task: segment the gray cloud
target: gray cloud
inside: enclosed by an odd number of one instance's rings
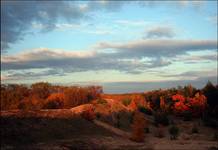
[[[27,33],[33,23],[43,24],[42,32],[48,32],[52,30],[56,27],[56,23],[61,19],[63,19],[67,22],[74,23],[79,23],[80,20],[85,19],[87,20],[92,18],[87,14],[90,12],[104,9],[113,11],[115,10],[119,10],[123,4],[123,2],[118,2],[106,1],[104,4],[103,1],[93,2],[88,2],[83,8],[79,3],[75,1],[44,1],[1,1],[1,50],[3,51],[7,49],[14,43],[18,41],[23,39],[23,38]]]
[[[215,50],[217,46],[217,42],[213,40],[150,40],[142,40],[138,41],[130,42],[124,44],[120,43],[100,43],[93,47],[98,49],[97,51],[75,52],[69,52],[58,50],[40,49],[34,50],[14,56],[3,56],[1,65],[3,70],[18,69],[43,68],[57,68],[65,66],[65,68],[74,68],[73,69],[69,69],[74,72],[83,71],[90,69],[94,70],[109,69],[122,70],[139,69],[137,70],[143,69],[147,67],[152,68],[150,67],[164,66],[169,65],[171,61],[164,61],[164,59],[162,58],[176,56],[181,54],[185,54],[190,51]],[[113,53],[108,53],[108,49],[116,51]],[[142,61],[142,58],[147,58],[151,60]],[[206,56],[205,56],[208,60],[212,57]],[[213,61],[215,59],[212,56]]]
[[[146,34],[145,38],[164,38],[162,37],[167,38],[171,38],[175,36],[175,33],[173,28],[165,26],[159,26],[151,28],[147,30],[146,29]]]
[[[48,32],[54,29],[57,26],[55,25],[60,19],[64,19],[66,22],[73,23],[78,23],[82,20],[86,20],[93,19],[91,13],[97,11],[117,11],[121,9],[123,5],[130,3],[135,3],[143,7],[149,7],[156,6],[164,4],[168,4],[172,5],[172,3],[150,2],[145,2],[137,1],[139,2],[116,1],[94,1],[81,4],[81,3],[74,1],[38,1],[1,1],[1,51],[4,52],[12,45],[17,42],[23,39],[27,33],[33,23],[43,24],[42,32]],[[155,33],[150,30],[149,36],[168,36],[166,37],[172,36],[172,33],[163,33],[167,31],[161,31]],[[189,2],[194,5],[198,5],[202,2]],[[184,5],[185,3],[175,2],[180,5]]]
[[[193,51],[212,50],[216,50],[217,48],[217,41],[215,40],[140,40],[136,41],[133,41],[125,43],[113,43],[103,42],[99,43],[94,47],[98,49],[103,49],[106,51],[108,51],[112,49],[116,51],[116,53],[114,53],[114,57],[134,57],[141,58],[145,56],[150,57],[170,57],[185,54],[189,51]]]
[[[99,50],[83,51],[85,52],[77,51],[69,51],[46,49],[47,48],[41,49],[30,50],[30,51],[12,56],[2,56],[1,67],[3,71],[17,70],[40,69],[46,69],[55,70],[61,72],[68,73],[89,71],[110,70],[116,70],[122,72],[133,74],[139,74],[147,71],[152,68],[158,68],[166,66],[171,65],[173,61],[181,61],[194,59],[198,61],[201,60],[205,60],[216,61],[214,56],[210,55],[200,56],[192,56],[186,52],[195,51],[211,50],[212,52],[216,50],[216,41],[210,40],[167,40],[142,40],[123,44],[121,43],[102,43],[95,46]],[[108,53],[108,49],[115,50],[112,52]],[[38,76],[44,76],[46,75],[38,73]],[[180,74],[174,76],[185,76],[184,74]],[[178,57],[180,56],[186,56],[184,57]]]
[[[51,2],[47,1],[1,1],[1,45],[2,45],[1,49],[4,50],[10,46],[12,44],[20,40],[22,40],[27,31],[31,26],[32,23],[35,22],[41,23],[45,26],[44,31],[48,31],[52,30],[55,26],[55,23],[59,20],[57,19],[62,18],[68,21],[73,21],[81,19],[86,16],[81,12],[80,8],[75,5],[71,3],[60,1],[55,1]]]
[[[45,49],[39,49],[37,50],[31,51],[14,56],[3,56],[2,58],[1,67],[3,71],[17,70],[36,69],[45,69],[49,68],[51,69],[58,70],[65,73],[79,72],[88,71],[111,70],[116,70],[127,73],[136,74],[143,72],[149,68],[153,68],[165,66],[169,65],[172,63],[161,58],[155,58],[148,60],[144,60],[132,58],[126,58],[128,59],[122,58],[120,59],[116,57],[111,56],[111,54],[105,53],[98,51],[76,52],[70,52]],[[39,76],[41,75],[43,74],[39,74]]]
[[[208,63],[212,61],[216,61],[218,60],[218,56],[216,51],[208,51],[206,54],[202,55],[188,55],[178,56],[173,58],[172,61],[178,61],[183,62],[189,64],[200,63],[198,62],[204,63]]]
[[[15,70],[8,71],[7,75],[5,77],[4,75],[2,80],[4,81],[8,80],[12,81],[17,80],[24,80],[24,79],[26,80],[39,79],[46,76],[63,76],[66,74],[60,71],[62,70],[49,69],[48,70],[40,71],[42,70],[38,71],[27,71],[29,70],[16,71],[18,70],[14,71]]]
[[[179,79],[194,79],[206,77],[217,76],[217,70],[210,70],[208,71],[187,71],[182,73],[176,74],[168,74],[164,73],[160,74],[160,76],[165,77],[177,77]]]

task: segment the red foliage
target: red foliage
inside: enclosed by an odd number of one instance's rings
[[[184,96],[180,94],[177,94],[172,96],[172,100],[175,101],[184,102],[185,101],[185,97]]]
[[[172,100],[175,101],[174,106],[174,111],[177,113],[181,113],[188,110],[192,112],[193,114],[197,116],[202,113],[205,109],[207,104],[207,100],[205,96],[202,94],[197,93],[196,92],[195,97],[191,98],[187,97],[186,99],[183,95],[177,94],[172,96]]]
[[[189,98],[189,100],[192,110],[193,114],[197,116],[203,112],[205,110],[207,105],[207,101],[206,97],[202,94],[196,93],[194,98]]]
[[[146,126],[146,121],[144,117],[143,113],[136,111],[138,112],[135,112],[133,120],[132,129],[132,133],[131,140],[138,142],[142,142],[144,141],[145,133],[144,135],[144,130]]]

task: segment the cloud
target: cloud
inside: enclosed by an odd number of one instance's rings
[[[217,14],[212,16],[211,16],[205,19],[207,20],[213,24],[217,26],[217,22],[218,22],[217,18],[218,18]]]
[[[116,70],[122,72],[133,74],[138,74],[143,72],[149,68],[153,68],[165,66],[172,64],[170,61],[167,61],[160,58],[147,59],[147,60],[131,58],[121,58],[115,57],[110,53],[105,53],[101,51],[85,51],[83,52],[56,50],[42,48],[40,49],[30,50],[30,51],[15,55],[6,56],[2,56],[2,60],[1,65],[2,70],[7,72],[8,71],[15,70],[19,71],[31,69],[44,69],[57,70],[61,72],[67,73],[80,72],[88,71],[111,70]],[[43,74],[38,74],[38,76],[45,75]]]
[[[23,39],[31,27],[37,27],[43,32],[47,32],[51,31],[56,28],[62,28],[64,27],[69,28],[73,28],[77,26],[81,21],[88,21],[93,19],[93,12],[104,11],[108,11],[112,12],[121,10],[123,6],[132,3],[136,4],[143,7],[149,7],[158,6],[164,4],[170,4],[172,3],[154,2],[140,2],[115,1],[103,0],[105,1],[84,2],[84,3],[73,1],[1,1],[1,51],[4,52],[12,45],[17,42]],[[141,25],[147,22],[142,21],[130,22],[123,20],[119,20],[120,23],[136,25],[137,26]],[[191,4],[198,6],[202,4],[201,2],[195,2],[194,0]],[[59,20],[66,21],[62,24],[59,24]],[[167,33],[160,33],[160,36]],[[172,36],[169,32],[167,36]],[[180,2],[175,2],[178,3],[180,6]]]
[[[218,57],[218,56],[216,51],[208,51],[203,55],[190,54],[188,55],[181,55],[173,58],[173,61],[178,61],[190,64],[195,63],[197,63],[201,62],[201,63],[205,62],[207,63],[213,61],[217,61]]]
[[[115,20],[114,22],[118,24],[120,24],[126,26],[144,26],[148,23],[150,22],[143,20]]]
[[[24,80],[41,79],[42,77],[49,76],[63,76],[66,74],[60,71],[62,70],[48,69],[44,69],[46,70],[34,71],[24,70],[20,71],[16,71],[12,70],[13,71],[8,71],[6,75],[2,75],[1,78],[2,81],[7,81],[7,80],[11,81],[20,80]]]
[[[132,57],[141,58],[146,56],[149,57],[170,57],[185,54],[189,51],[195,51],[212,50],[216,50],[217,48],[217,41],[215,40],[166,40],[162,40],[156,39],[158,40],[140,40],[132,41],[125,43],[117,43],[101,42],[95,45],[96,50],[97,49],[104,49],[104,51],[108,51],[115,50],[114,57]]]
[[[69,28],[77,26],[72,24],[78,24],[82,20],[88,20],[92,18],[89,12],[100,10],[109,10],[111,11],[120,9],[124,3],[122,2],[117,2],[105,1],[105,4],[101,1],[91,2],[87,2],[87,4],[82,5],[78,2],[74,1],[68,2],[70,1],[10,1],[1,1],[1,51],[4,52],[14,43],[23,39],[27,32],[31,27],[36,27],[40,28],[42,32],[47,32],[51,31],[56,28],[68,27]],[[57,24],[61,19],[68,23],[62,24]],[[69,22],[71,25],[69,26]]]
[[[32,23],[35,22],[41,24],[43,24],[43,31],[46,32],[53,30],[55,26],[55,23],[61,18],[65,19],[67,21],[75,22],[87,16],[85,14],[81,12],[80,8],[73,4],[72,2],[70,3],[62,1],[55,1],[51,2],[47,1],[1,1],[1,44],[3,44],[1,48],[1,49],[5,50],[7,48],[12,44],[20,40],[22,40],[28,29],[30,28]]]
[[[147,30],[146,30],[145,34],[147,35],[144,37],[149,39],[150,38],[171,38],[175,36],[175,33],[173,28],[172,27],[162,26],[156,26],[158,27],[153,27]]]
[[[204,71],[200,70],[202,71],[187,71],[182,73],[176,74],[163,74],[165,73],[160,74],[160,76],[165,77],[175,77],[179,79],[195,79],[202,78],[206,77],[217,76],[217,71],[215,70],[208,70]]]
[[[55,74],[59,72],[67,74],[70,73],[90,71],[114,70],[126,73],[133,74],[139,74],[148,71],[152,68],[159,68],[171,65],[174,61],[180,61],[184,62],[192,59],[199,62],[203,62],[200,60],[205,60],[216,61],[215,57],[211,55],[200,56],[190,55],[189,52],[194,51],[199,51],[210,50],[213,52],[216,50],[217,42],[212,40],[141,40],[137,41],[132,41],[125,43],[99,43],[92,48],[98,48],[94,50],[82,51],[69,51],[57,49],[53,49],[41,48],[27,51],[19,54],[13,55],[5,55],[1,57],[1,67],[3,72],[28,70],[35,69],[49,69],[50,71],[45,73],[34,73],[28,72],[27,75],[36,77],[39,76],[44,76],[55,73],[51,71],[58,71]],[[19,74],[14,73],[9,77],[11,78],[15,76],[22,76],[19,72]]]

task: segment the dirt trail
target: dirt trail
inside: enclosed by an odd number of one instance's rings
[[[102,122],[98,120],[94,120],[93,122],[97,125],[102,127],[108,130],[109,130],[117,135],[127,138],[130,137],[130,133],[124,131],[114,127],[106,123]]]

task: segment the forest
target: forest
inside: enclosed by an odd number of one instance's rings
[[[202,89],[198,89],[194,87],[190,84],[184,87],[180,86],[176,88],[154,90],[152,91],[142,93],[120,94],[104,94],[102,86],[89,86],[85,87],[75,86],[65,86],[53,85],[49,83],[45,82],[34,83],[30,86],[20,84],[9,84],[7,85],[1,84],[1,110],[9,110],[18,109],[25,110],[54,109],[71,108],[83,104],[85,104],[97,99],[110,98],[118,100],[122,100],[125,105],[127,105],[133,100],[137,102],[141,101],[142,103],[146,103],[146,108],[140,108],[140,104],[135,104],[138,106],[131,106],[134,107],[139,107],[139,109],[146,109],[147,112],[151,111],[162,111],[166,113],[172,113],[178,115],[186,115],[191,114],[194,116],[201,116],[206,113],[213,117],[217,117],[218,111],[218,85],[214,85],[209,81]]]

